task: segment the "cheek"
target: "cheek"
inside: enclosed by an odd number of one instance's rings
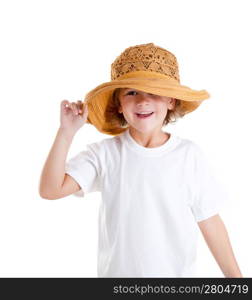
[[[160,104],[156,106],[156,111],[160,114],[165,114],[166,116],[168,108],[168,107],[167,103],[162,102],[161,104],[160,102]]]
[[[163,108],[162,110],[158,111],[158,115],[156,117],[161,120],[162,119],[164,119],[166,117],[167,113],[167,109]]]
[[[127,113],[128,112],[134,111],[133,110],[133,104],[130,102],[129,101],[125,102],[122,101],[121,104],[121,110],[122,110]]]

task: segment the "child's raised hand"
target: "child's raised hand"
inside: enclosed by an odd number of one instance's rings
[[[71,102],[71,103],[67,100],[62,100],[61,103],[60,125],[60,127],[68,132],[70,132],[74,135],[78,130],[80,128],[86,123],[88,115],[88,109],[87,104],[82,102],[83,101]]]

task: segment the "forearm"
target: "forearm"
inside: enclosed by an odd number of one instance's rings
[[[203,235],[206,242],[209,248],[215,259],[222,271],[225,277],[242,277],[242,275],[235,258],[229,238],[228,233],[223,222],[219,216],[217,215],[204,221],[198,223]]]
[[[41,174],[39,192],[42,197],[46,197],[51,194],[55,191],[58,191],[61,187],[63,183],[65,174],[65,164],[67,155],[74,136],[75,135],[61,128],[59,128],[55,139],[44,166]]]

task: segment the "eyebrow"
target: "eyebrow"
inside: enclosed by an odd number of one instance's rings
[[[126,92],[130,90],[138,91],[136,89],[132,88],[124,88],[126,89],[122,91],[125,92]]]

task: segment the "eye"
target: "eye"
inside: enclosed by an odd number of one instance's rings
[[[135,91],[130,91],[125,94],[127,95],[132,95],[132,93],[138,93]]]

